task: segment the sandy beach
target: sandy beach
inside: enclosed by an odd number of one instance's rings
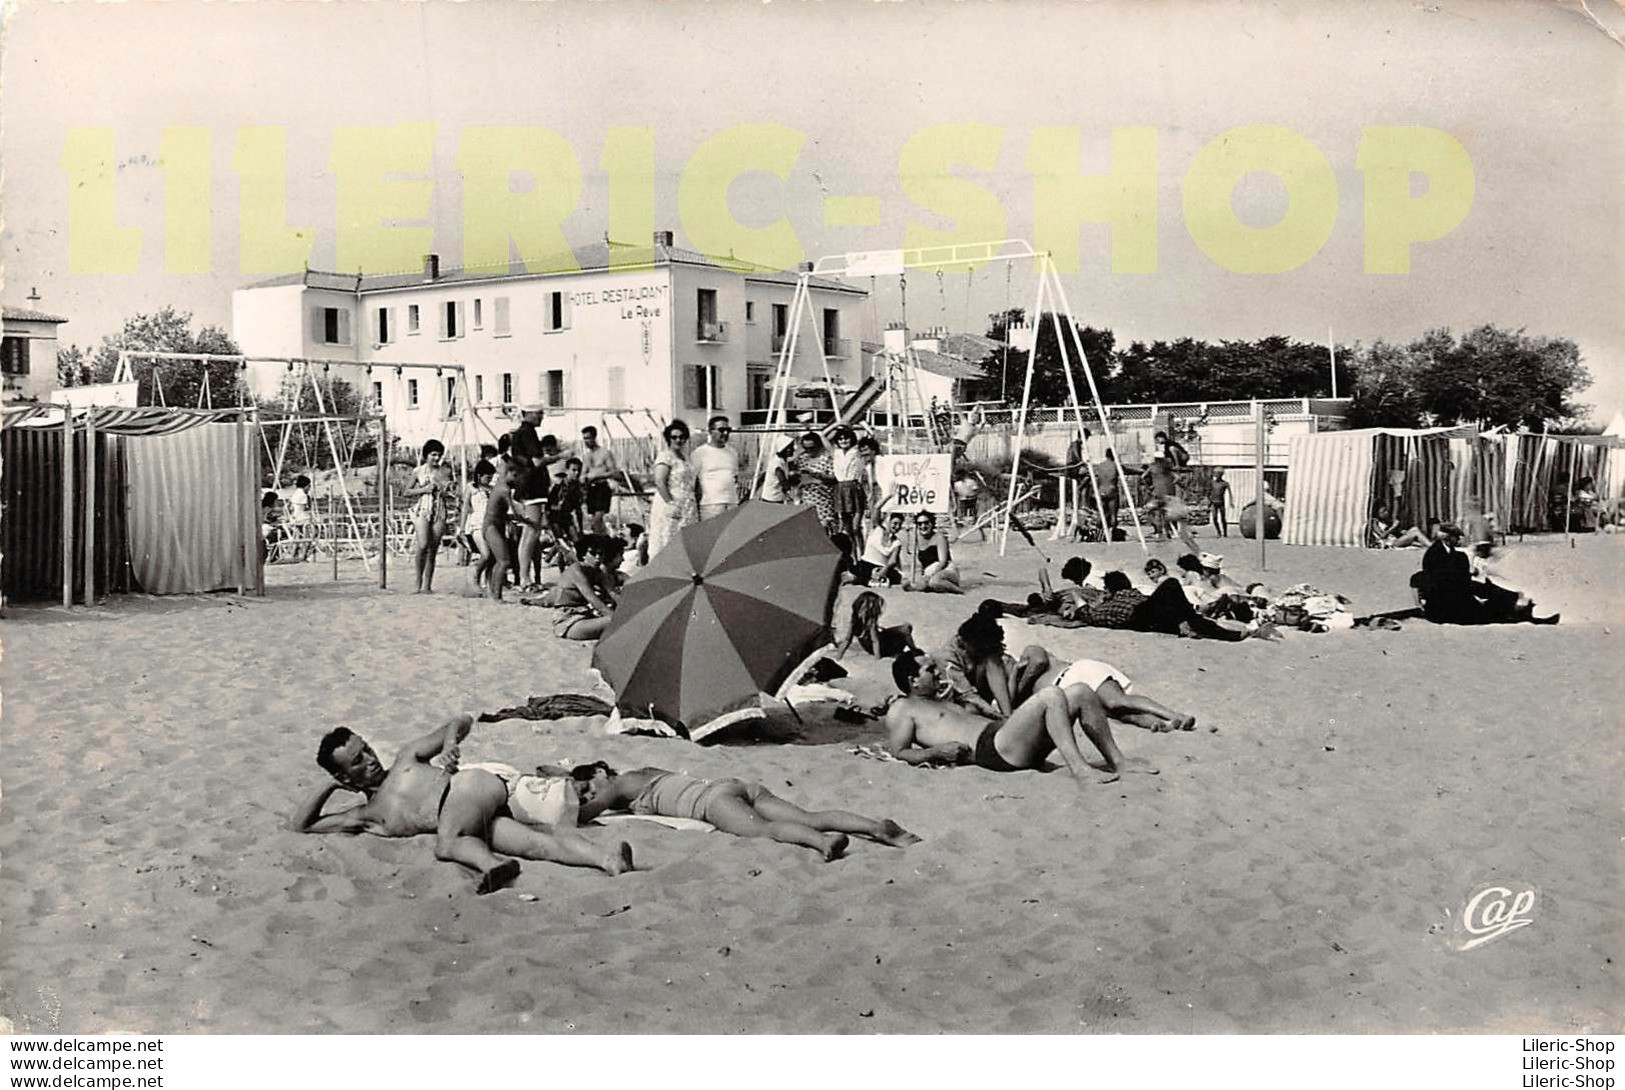
[[[555,641],[549,611],[455,597],[461,570],[443,567],[435,596],[377,591],[354,565],[336,585],[322,564],[272,567],[269,597],[116,598],[94,608],[13,607],[4,622],[4,790],[0,824],[0,1012],[18,1031],[437,1032],[1619,1032],[1622,1014],[1620,624],[1625,618],[1625,539],[1544,537],[1510,545],[1500,567],[1564,617],[1561,626],[1342,632],[1233,645],[1005,622],[1011,648],[1038,640],[1062,657],[1100,657],[1125,669],[1142,691],[1199,716],[1198,731],[1170,736],[1119,727],[1124,750],[1158,763],[1162,774],[1082,790],[1065,775],[917,769],[849,753],[881,737],[877,726],[824,725],[787,744],[717,744],[603,735],[579,722],[477,724],[463,755],[522,765],[576,758],[758,780],[793,801],[893,817],[926,840],[903,851],[856,840],[848,857],[828,865],[799,847],[633,824],[639,871],[619,878],[531,862],[512,889],[476,899],[465,872],[434,860],[430,841],[294,835],[281,824],[320,779],[314,745],[331,725],[350,724],[389,751],[456,712],[482,713],[552,692],[593,692],[589,645]],[[1419,554],[1271,546],[1265,576],[1276,587],[1304,580],[1352,596],[1359,612],[1406,607]],[[1041,561],[1027,545],[1000,560],[991,546],[962,546],[965,598],[889,593],[886,623],[911,621],[925,646],[940,645],[982,597],[1022,598]],[[1467,899],[1492,885],[1537,891],[1532,924],[1467,952],[1448,944]],[[853,650],[849,684],[866,705],[890,693],[885,665]],[[1105,567],[1139,566],[1139,547],[1041,545],[1057,560],[1078,551]],[[1203,538],[1240,578],[1256,574],[1256,544]]]

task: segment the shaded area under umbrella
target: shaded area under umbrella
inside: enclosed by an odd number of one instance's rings
[[[717,716],[755,703],[761,692],[775,692],[799,663],[828,640],[841,554],[824,533],[811,507],[751,501],[722,515],[687,528],[628,582],[611,623],[595,649],[593,663],[616,694],[616,705],[629,714],[654,717],[677,725],[698,727]]]

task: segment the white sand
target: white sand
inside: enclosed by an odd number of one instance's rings
[[[1444,629],[1413,621],[1400,632],[1356,632],[1236,645],[1006,623],[1013,649],[1035,638],[1063,656],[1107,658],[1149,693],[1221,729],[1174,736],[1119,730],[1125,750],[1157,761],[1164,774],[1082,791],[1063,775],[918,770],[849,756],[846,745],[879,740],[875,727],[818,728],[805,744],[702,747],[513,722],[478,726],[464,753],[523,765],[567,757],[752,778],[795,801],[894,817],[927,840],[902,852],[859,841],[832,865],[797,847],[646,827],[630,832],[643,870],[619,879],[533,862],[510,891],[475,899],[465,873],[433,859],[430,842],[294,835],[280,827],[296,801],[320,781],[313,748],[324,729],[345,722],[394,747],[456,710],[487,711],[543,692],[588,690],[590,646],[554,641],[547,611],[326,582],[322,565],[273,569],[269,599],[116,599],[97,609],[16,608],[5,622],[5,779],[0,835],[0,1012],[22,1030],[485,1032],[514,1031],[1155,1032],[1369,1030],[1619,1030],[1621,1010],[1619,635],[1624,540],[1553,538],[1516,545],[1502,563],[1566,613],[1559,628]],[[1405,606],[1418,556],[1271,546],[1269,582],[1306,580],[1353,595],[1363,610]],[[1022,598],[1038,562],[1024,546],[1003,562],[972,546],[961,564],[982,586],[964,598],[890,594],[886,623],[911,620],[928,646],[943,641],[981,597]],[[1533,924],[1471,952],[1450,951],[1442,938],[1470,893],[1493,880],[1539,889]],[[855,653],[853,685],[868,703],[888,692],[884,666]],[[1234,539],[1216,544],[1243,578],[1257,547]],[[1135,545],[1082,550],[1099,564],[1140,563]]]

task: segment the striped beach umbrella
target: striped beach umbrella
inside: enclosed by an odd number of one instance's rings
[[[609,626],[597,645],[592,663],[615,692],[623,712],[697,728],[719,715],[754,704],[760,693],[777,691],[795,667],[829,639],[831,616],[839,588],[839,554],[809,507],[753,501],[685,529],[628,582]]]

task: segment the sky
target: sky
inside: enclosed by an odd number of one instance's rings
[[[807,256],[902,246],[908,223],[953,230],[957,219],[917,205],[899,176],[905,146],[934,125],[989,125],[999,136],[992,163],[952,166],[953,174],[996,196],[1006,237],[1034,236],[1034,185],[1026,160],[1036,128],[1063,125],[1080,134],[1080,171],[1107,172],[1115,127],[1155,130],[1156,264],[1154,272],[1113,272],[1109,230],[1083,225],[1079,266],[1062,277],[1077,319],[1130,340],[1288,336],[1320,341],[1408,340],[1438,325],[1461,332],[1484,322],[1577,341],[1595,383],[1579,396],[1601,423],[1625,406],[1625,259],[1621,258],[1625,50],[1575,4],[1497,2],[1197,3],[772,2],[766,3],[378,0],[369,3],[25,2],[9,4],[0,56],[1,298],[68,317],[62,341],[92,346],[131,315],[170,304],[229,330],[231,290],[263,276],[241,271],[234,147],[244,126],[282,126],[287,144],[287,223],[314,229],[312,268],[336,267],[337,206],[330,157],[339,127],[433,123],[433,248],[455,265],[463,249],[459,142],[478,125],[538,126],[560,134],[580,162],[581,198],[563,225],[574,246],[601,240],[609,227],[606,175],[599,165],[610,129],[647,125],[655,134],[655,224],[693,245],[679,213],[679,176],[702,143],[734,125],[784,125],[806,138],[788,179],[746,173],[728,189],[733,215],[756,228],[786,216]],[[1336,221],[1321,248],[1288,272],[1236,272],[1219,265],[1193,238],[1183,204],[1187,174],[1198,154],[1236,128],[1284,126],[1320,150],[1335,182]],[[1444,238],[1412,246],[1409,274],[1366,272],[1364,178],[1355,161],[1369,125],[1437,128],[1462,146],[1471,162],[1475,196],[1465,219]],[[139,263],[131,273],[72,272],[64,149],[73,126],[110,126],[115,134],[117,224],[142,230]],[[209,270],[182,274],[165,268],[164,129],[200,125],[210,132]],[[1036,277],[1027,264],[938,279],[919,271],[907,283],[908,324],[985,328],[987,312],[1031,303]],[[1235,186],[1232,205],[1241,222],[1264,228],[1289,212],[1286,183],[1258,170]],[[826,224],[826,195],[878,197],[878,222],[859,227]],[[903,317],[898,284],[879,279],[870,316],[876,327]],[[1591,4],[1620,34],[1625,18]]]

